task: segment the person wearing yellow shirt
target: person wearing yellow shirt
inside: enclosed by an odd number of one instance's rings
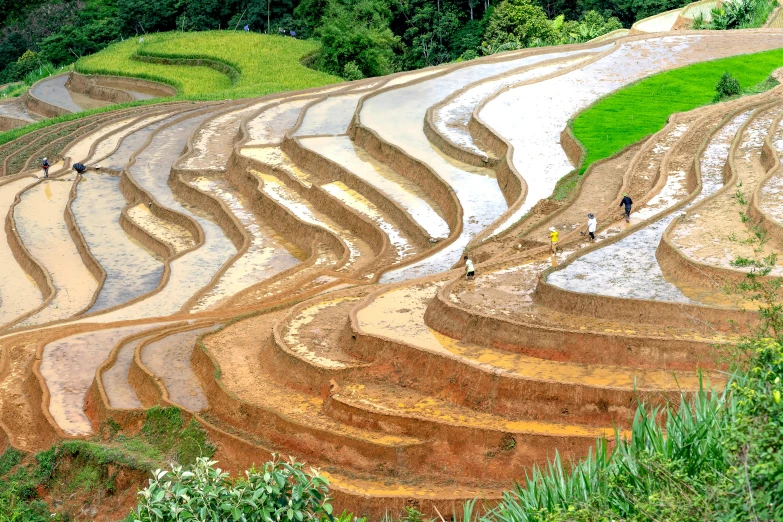
[[[550,227],[549,232],[549,236],[551,243],[551,251],[554,255],[558,248],[559,233],[554,227]]]

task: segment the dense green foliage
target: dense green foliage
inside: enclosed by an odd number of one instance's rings
[[[185,465],[194,464],[198,458],[210,458],[214,451],[203,429],[193,421],[186,422],[179,409],[154,407],[145,414],[140,434],[126,435],[110,420],[101,428],[101,436],[91,440],[76,440],[62,441],[51,448],[33,455],[28,455],[13,448],[7,449],[0,457],[0,521],[38,522],[70,520],[68,511],[85,512],[81,508],[96,509],[104,496],[115,494],[119,480],[127,481],[128,473],[143,476],[165,463],[176,462]],[[53,499],[53,505],[47,505],[44,497]]]
[[[287,462],[276,459],[264,464],[262,468],[248,470],[243,478],[232,482],[228,474],[213,466],[218,463],[205,458],[199,458],[191,467],[174,466],[171,471],[156,469],[148,486],[140,494],[140,502],[133,519],[137,522],[156,522],[198,520],[228,520],[253,522],[258,521],[283,520],[291,522],[318,521],[331,516],[332,508],[328,501],[328,480],[320,475],[303,471],[303,464],[292,459]]]
[[[711,102],[715,96],[715,87],[724,72],[729,71],[744,86],[754,86],[764,81],[773,70],[783,65],[783,50],[775,50],[694,64],[655,75],[607,96],[580,114],[573,122],[573,130],[576,137],[587,149],[587,155],[583,167],[583,171],[593,162],[610,156],[629,145],[663,128],[669,116],[676,112],[684,112]]]
[[[220,99],[256,96],[282,91],[303,89],[338,82],[339,78],[308,68],[300,63],[301,58],[314,52],[318,47],[316,42],[247,32],[221,31],[207,31],[196,33],[162,33],[145,36],[143,43],[136,39],[114,44],[98,53],[81,59],[75,65],[76,70],[85,73],[134,76],[163,82],[176,86],[180,96],[191,98],[215,98]],[[209,59],[229,66],[239,73],[235,81],[227,74],[204,66],[178,65],[148,63],[135,60],[134,55],[173,59]]]
[[[692,23],[692,29],[714,29],[719,30],[761,27],[778,4],[777,0],[737,0],[732,2],[724,3],[719,7],[715,7],[711,11],[708,22],[703,15],[699,15]]]

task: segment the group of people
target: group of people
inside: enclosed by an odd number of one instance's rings
[[[597,229],[597,219],[593,213],[588,213],[587,228],[588,242],[595,242],[596,238],[595,234]],[[633,202],[630,196],[625,192],[619,206],[624,208],[625,222],[630,224],[630,216]],[[562,252],[562,248],[559,247],[559,231],[554,227],[550,227],[549,232],[550,244],[552,253],[555,255],[558,249]]]
[[[43,172],[43,178],[49,178],[49,172],[50,164],[47,157],[44,157],[41,164]],[[75,172],[79,175],[83,173],[87,170],[86,166],[80,163],[75,163],[72,167]]]

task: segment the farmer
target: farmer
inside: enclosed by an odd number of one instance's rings
[[[550,227],[549,232],[549,236],[551,244],[551,253],[556,254],[558,248],[559,233],[555,227]]]
[[[466,269],[466,279],[469,280],[473,280],[475,275],[475,271],[473,261],[466,255],[464,257]]]
[[[630,217],[631,209],[633,202],[627,193],[624,193],[624,197],[621,201],[619,206],[625,206],[625,214],[626,222],[629,223],[630,221]]]
[[[589,242],[595,242],[595,234],[597,227],[597,220],[593,213],[589,213],[588,218],[587,225],[589,237]]]
[[[77,175],[81,175],[82,174],[87,170],[86,166],[80,163],[75,163],[72,168],[76,171]]]
[[[50,165],[48,161],[48,158],[44,157],[42,161],[42,167],[44,174],[44,178],[48,178],[49,177],[48,173]]]

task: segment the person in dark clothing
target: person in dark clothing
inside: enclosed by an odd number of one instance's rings
[[[80,163],[75,163],[72,168],[76,171],[77,175],[81,175],[82,174],[87,170],[86,166]]]
[[[623,198],[620,203],[620,207],[625,206],[625,214],[626,222],[629,223],[630,221],[630,215],[633,202],[627,193],[625,193]]]
[[[44,174],[44,178],[49,178],[48,173],[50,166],[50,165],[47,158],[45,156],[42,161],[42,167]]]

